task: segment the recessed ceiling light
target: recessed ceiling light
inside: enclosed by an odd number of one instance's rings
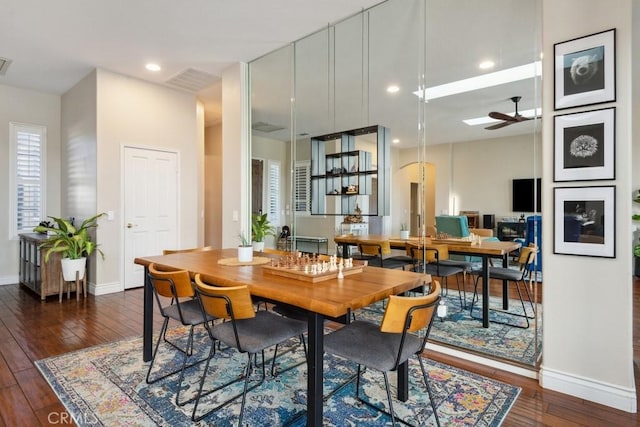
[[[157,64],[153,63],[149,63],[147,64],[146,64],[145,68],[150,71],[156,72],[161,70],[161,67]]]
[[[397,139],[393,139],[392,142],[392,143],[397,144],[401,141],[400,140],[396,138]]]
[[[490,60],[485,60],[487,61],[484,61],[479,64],[479,68],[484,70],[493,68],[495,65],[495,63],[494,62]]]
[[[399,91],[399,87],[396,85],[390,85],[389,87],[388,85],[387,92],[390,93],[395,93]]]
[[[481,75],[424,89],[424,97],[425,101],[471,91],[535,77],[541,75],[541,62],[537,61],[532,63]],[[423,90],[419,89],[413,93],[420,98],[423,98]]]

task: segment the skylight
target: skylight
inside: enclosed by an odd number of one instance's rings
[[[532,78],[541,75],[541,61],[537,61],[532,63],[481,75],[440,85],[426,88],[424,96],[426,101],[434,99],[471,91],[495,86],[521,80]],[[424,93],[420,89],[412,93],[422,99]]]

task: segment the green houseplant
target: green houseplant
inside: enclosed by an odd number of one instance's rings
[[[273,227],[267,217],[266,213],[262,214],[252,214],[252,240],[254,243],[254,248],[259,251],[262,251],[264,248],[264,238],[267,236],[275,236],[275,232]]]
[[[238,262],[251,262],[253,258],[253,247],[249,239],[245,233],[241,231],[238,235],[240,240],[240,244],[238,246]]]
[[[56,226],[50,225],[40,225],[34,228],[34,232],[45,233],[51,236],[39,246],[47,249],[45,253],[45,262],[48,262],[52,253],[61,253],[63,258],[63,275],[66,280],[75,280],[75,270],[80,272],[80,278],[83,278],[86,262],[86,257],[88,257],[94,252],[98,252],[104,259],[104,253],[98,248],[98,244],[92,241],[89,230],[98,226],[97,220],[106,214],[102,213],[84,220],[80,226],[76,228],[70,220],[64,218],[49,216],[54,222]],[[67,264],[65,259],[72,260],[78,260],[72,270],[66,268]]]

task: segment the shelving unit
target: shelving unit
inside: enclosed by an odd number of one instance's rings
[[[390,130],[381,126],[371,126],[319,136],[311,138],[311,215],[351,215],[355,213],[356,203],[362,211],[362,216],[376,216],[389,215],[390,209],[389,191],[390,187]],[[372,152],[356,149],[356,137],[375,134],[376,162],[374,167]],[[328,200],[336,197],[340,198],[336,208],[328,207]]]
[[[510,241],[519,238],[524,238],[525,236],[527,225],[525,222],[497,222],[497,236],[499,240],[504,241]]]

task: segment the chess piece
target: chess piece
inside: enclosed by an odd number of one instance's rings
[[[343,267],[342,263],[341,263],[338,268],[338,273],[337,277],[338,279],[342,279],[344,278],[343,271]]]

